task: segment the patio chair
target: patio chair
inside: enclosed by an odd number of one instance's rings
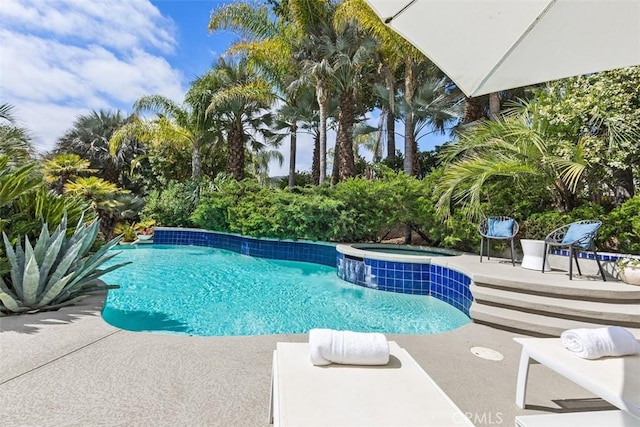
[[[569,251],[569,277],[572,281],[573,259],[574,259],[578,270],[578,274],[582,275],[578,261],[577,253],[583,251],[591,251],[598,266],[603,281],[606,281],[605,275],[596,250],[594,241],[598,230],[603,223],[598,220],[584,220],[565,225],[551,232],[545,239],[545,244],[542,270],[543,274],[548,255],[548,248],[553,247],[568,247]]]
[[[391,340],[389,344],[389,364],[381,366],[341,365],[315,366],[310,362],[309,343],[277,343],[273,358],[270,417],[270,422],[277,426],[399,426],[419,425],[440,426],[446,425],[473,426],[471,422],[412,357],[408,352]]]
[[[589,424],[581,422],[572,423],[568,420],[556,425],[569,426],[597,425],[599,426],[636,425],[640,414],[640,354],[616,357],[604,357],[600,359],[588,360],[576,356],[567,350],[559,338],[514,338],[522,347],[517,379],[516,396],[516,403],[519,408],[525,408],[526,395],[530,364],[539,363],[620,409],[630,413],[635,418],[635,424],[615,424],[611,421],[606,420],[600,424]],[[557,424],[529,424],[534,425],[554,426]]]
[[[478,226],[479,233],[481,234],[480,262],[482,262],[484,243],[486,239],[487,246],[487,259],[490,259],[490,245],[491,239],[502,240],[509,240],[510,244],[512,265],[515,266],[514,247],[514,238],[519,230],[519,225],[513,218],[506,216],[490,216],[483,219]]]

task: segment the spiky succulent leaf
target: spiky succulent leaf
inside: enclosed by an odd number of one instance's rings
[[[48,288],[42,296],[40,300],[36,305],[36,308],[41,308],[46,306],[57,297],[67,284],[74,278],[76,272],[73,272],[55,282]]]
[[[12,283],[22,283],[22,271],[23,265],[20,265],[16,254],[8,238],[3,231],[3,238],[5,246],[5,250],[7,258],[11,266],[11,270],[10,275]],[[22,299],[21,289],[18,287],[16,291],[18,298]]]
[[[21,285],[23,294],[22,301],[25,306],[33,306],[37,300],[37,292],[40,280],[40,271],[36,257],[28,239],[25,239],[25,257],[26,263],[23,276],[23,281]]]
[[[26,308],[24,306],[20,305],[16,298],[15,298],[6,292],[0,290],[0,301],[5,308],[9,312],[17,313],[19,312],[26,311]],[[0,315],[4,314],[4,310],[0,310]]]
[[[34,248],[34,254],[38,263],[41,263],[48,246],[49,246],[49,241],[50,237],[47,225],[43,224],[39,237]]]
[[[41,293],[44,289],[47,283],[47,279],[49,276],[49,272],[52,268],[58,259],[61,247],[65,237],[63,232],[57,232],[51,237],[56,237],[50,244],[45,254],[41,263],[40,270],[40,280],[38,288],[38,292]]]
[[[79,251],[82,245],[82,242],[76,242],[66,253],[62,259],[53,272],[46,285],[43,292],[48,292],[50,288],[54,286],[56,282],[62,279],[62,277],[66,275],[70,268],[77,259]]]
[[[19,303],[18,299],[14,293],[8,288],[1,276],[0,279],[0,301],[9,312],[18,312],[23,311],[24,307]],[[0,309],[0,315],[2,314],[3,310]]]

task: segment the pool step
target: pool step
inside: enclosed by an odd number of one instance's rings
[[[612,324],[640,328],[640,305],[633,303],[615,303],[607,301],[594,301],[578,299],[559,298],[555,296],[530,294],[511,290],[500,289],[472,284],[470,288],[476,302],[481,304],[507,308],[532,313],[549,315],[558,318],[602,324]]]
[[[529,335],[540,336],[559,336],[564,330],[578,328],[596,328],[603,327],[603,324],[555,317],[547,315],[533,313],[502,307],[493,306],[474,302],[470,309],[470,314],[474,322],[485,324],[495,327]],[[640,338],[640,328],[627,327],[636,337]]]
[[[558,277],[555,273],[538,273],[532,278],[529,271],[520,270],[522,277],[507,276],[505,277],[474,274],[473,279],[477,286],[504,290],[526,294],[547,296],[561,299],[595,301],[607,301],[615,303],[633,303],[640,304],[640,287],[626,284],[618,281],[612,280],[605,282],[593,280],[579,280],[567,281],[565,277]],[[554,284],[555,280],[564,283],[560,285]]]

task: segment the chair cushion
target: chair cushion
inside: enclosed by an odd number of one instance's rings
[[[593,223],[581,224],[575,223],[570,225],[570,226],[562,241],[563,244],[570,245],[576,241],[596,231],[600,227],[600,223]],[[575,245],[585,249],[589,248],[591,242],[591,238],[577,245]]]
[[[488,230],[487,235],[493,237],[503,237],[507,238],[512,237],[513,231],[514,221],[513,219],[505,220],[499,220],[492,218],[488,218]]]

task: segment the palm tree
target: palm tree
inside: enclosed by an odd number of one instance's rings
[[[143,146],[135,139],[122,140],[113,156],[110,152],[110,140],[115,132],[124,125],[133,119],[130,117],[126,117],[119,111],[114,112],[101,110],[79,116],[74,123],[73,128],[67,131],[64,136],[59,139],[54,150],[55,154],[71,153],[78,155],[82,158],[90,161],[90,167],[97,170],[99,175],[111,183],[123,186],[127,184],[131,161],[145,152]]]
[[[227,172],[237,180],[244,179],[245,152],[248,143],[257,148],[261,145],[255,137],[259,134],[269,140],[273,134],[263,126],[271,121],[271,113],[263,113],[272,104],[274,97],[268,82],[257,73],[249,68],[246,57],[230,61],[220,58],[212,70],[195,80],[187,95],[187,99],[192,105],[199,104],[206,98],[209,102],[204,113],[217,122],[217,126],[225,134],[227,146]]]
[[[90,176],[85,178],[81,177],[69,182],[65,186],[64,191],[70,195],[80,197],[89,203],[100,219],[100,230],[103,234],[105,239],[109,240],[113,238],[113,231],[117,222],[120,218],[120,213],[124,210],[125,204],[121,199],[130,192],[119,188],[114,184],[101,178],[94,176]]]
[[[301,90],[287,90],[291,81],[297,79],[300,73],[300,69],[292,56],[292,50],[298,36],[293,27],[287,23],[285,19],[269,14],[266,6],[241,2],[219,6],[212,14],[208,28],[210,31],[221,29],[233,29],[251,37],[248,41],[244,40],[231,47],[229,51],[233,53],[241,52],[246,56],[248,66],[256,68],[259,72],[276,90],[276,96],[282,104],[278,112],[275,124],[277,130],[286,130],[290,137],[289,189],[294,186],[296,165],[298,118],[296,111],[299,107],[301,94]]]
[[[355,19],[361,26],[371,33],[380,46],[380,55],[382,59],[380,69],[384,76],[385,83],[388,93],[386,98],[389,102],[387,129],[388,135],[388,141],[394,141],[394,137],[390,135],[394,130],[394,124],[390,124],[391,120],[395,121],[395,107],[393,103],[395,98],[395,73],[400,67],[404,71],[404,82],[403,95],[406,105],[412,106],[417,84],[423,64],[432,65],[423,54],[407,41],[386,25],[382,21],[363,0],[345,0],[339,8],[338,19],[343,21]],[[417,150],[417,144],[415,138],[415,119],[411,110],[405,116],[405,127],[404,144],[405,148],[404,167],[404,172],[409,175],[415,175],[415,154]],[[393,158],[395,146],[388,147],[388,154]]]
[[[353,23],[347,23],[337,28],[336,38],[323,37],[324,45],[323,50],[330,62],[331,70],[331,77],[339,102],[338,129],[336,144],[336,150],[339,180],[343,180],[356,175],[353,151],[353,127],[356,115],[356,109],[363,84],[363,76],[369,75],[364,70],[373,63],[369,62],[371,58],[374,44],[373,40],[369,38]]]
[[[187,148],[191,150],[191,178],[197,181],[200,177],[202,168],[201,159],[201,150],[206,145],[215,143],[219,137],[219,133],[215,132],[214,122],[212,118],[206,114],[207,97],[205,93],[203,98],[198,104],[198,96],[194,93],[197,89],[192,86],[190,100],[181,105],[161,95],[149,95],[139,98],[134,105],[134,112],[136,116],[127,124],[114,133],[110,141],[110,151],[114,157],[126,141],[133,140],[139,140],[153,147],[168,145],[178,149],[183,149]],[[157,115],[157,120],[148,120],[140,118],[139,113],[151,112]]]
[[[23,165],[27,163],[34,157],[35,153],[28,130],[18,125],[13,114],[14,106],[8,103],[0,104],[0,155],[4,155],[8,157],[8,164],[14,166]]]
[[[488,185],[498,178],[508,178],[517,182],[532,177],[543,179],[550,187],[555,189],[560,204],[568,211],[575,206],[575,195],[580,181],[589,165],[585,158],[582,144],[573,145],[558,139],[558,133],[540,116],[535,103],[525,103],[519,108],[515,108],[504,116],[493,121],[484,121],[461,134],[457,143],[444,146],[442,150],[442,158],[447,166],[436,190],[439,196],[437,211],[444,217],[449,216],[453,202],[465,210],[472,219],[478,219],[481,215],[481,204]],[[559,156],[554,152],[561,146],[565,152],[571,151],[569,155]]]
[[[51,185],[54,191],[58,194],[63,194],[65,185],[70,179],[74,178],[83,173],[92,173],[97,171],[89,168],[90,160],[82,159],[77,154],[65,153],[56,155],[53,158],[44,160],[42,166],[46,181]]]

